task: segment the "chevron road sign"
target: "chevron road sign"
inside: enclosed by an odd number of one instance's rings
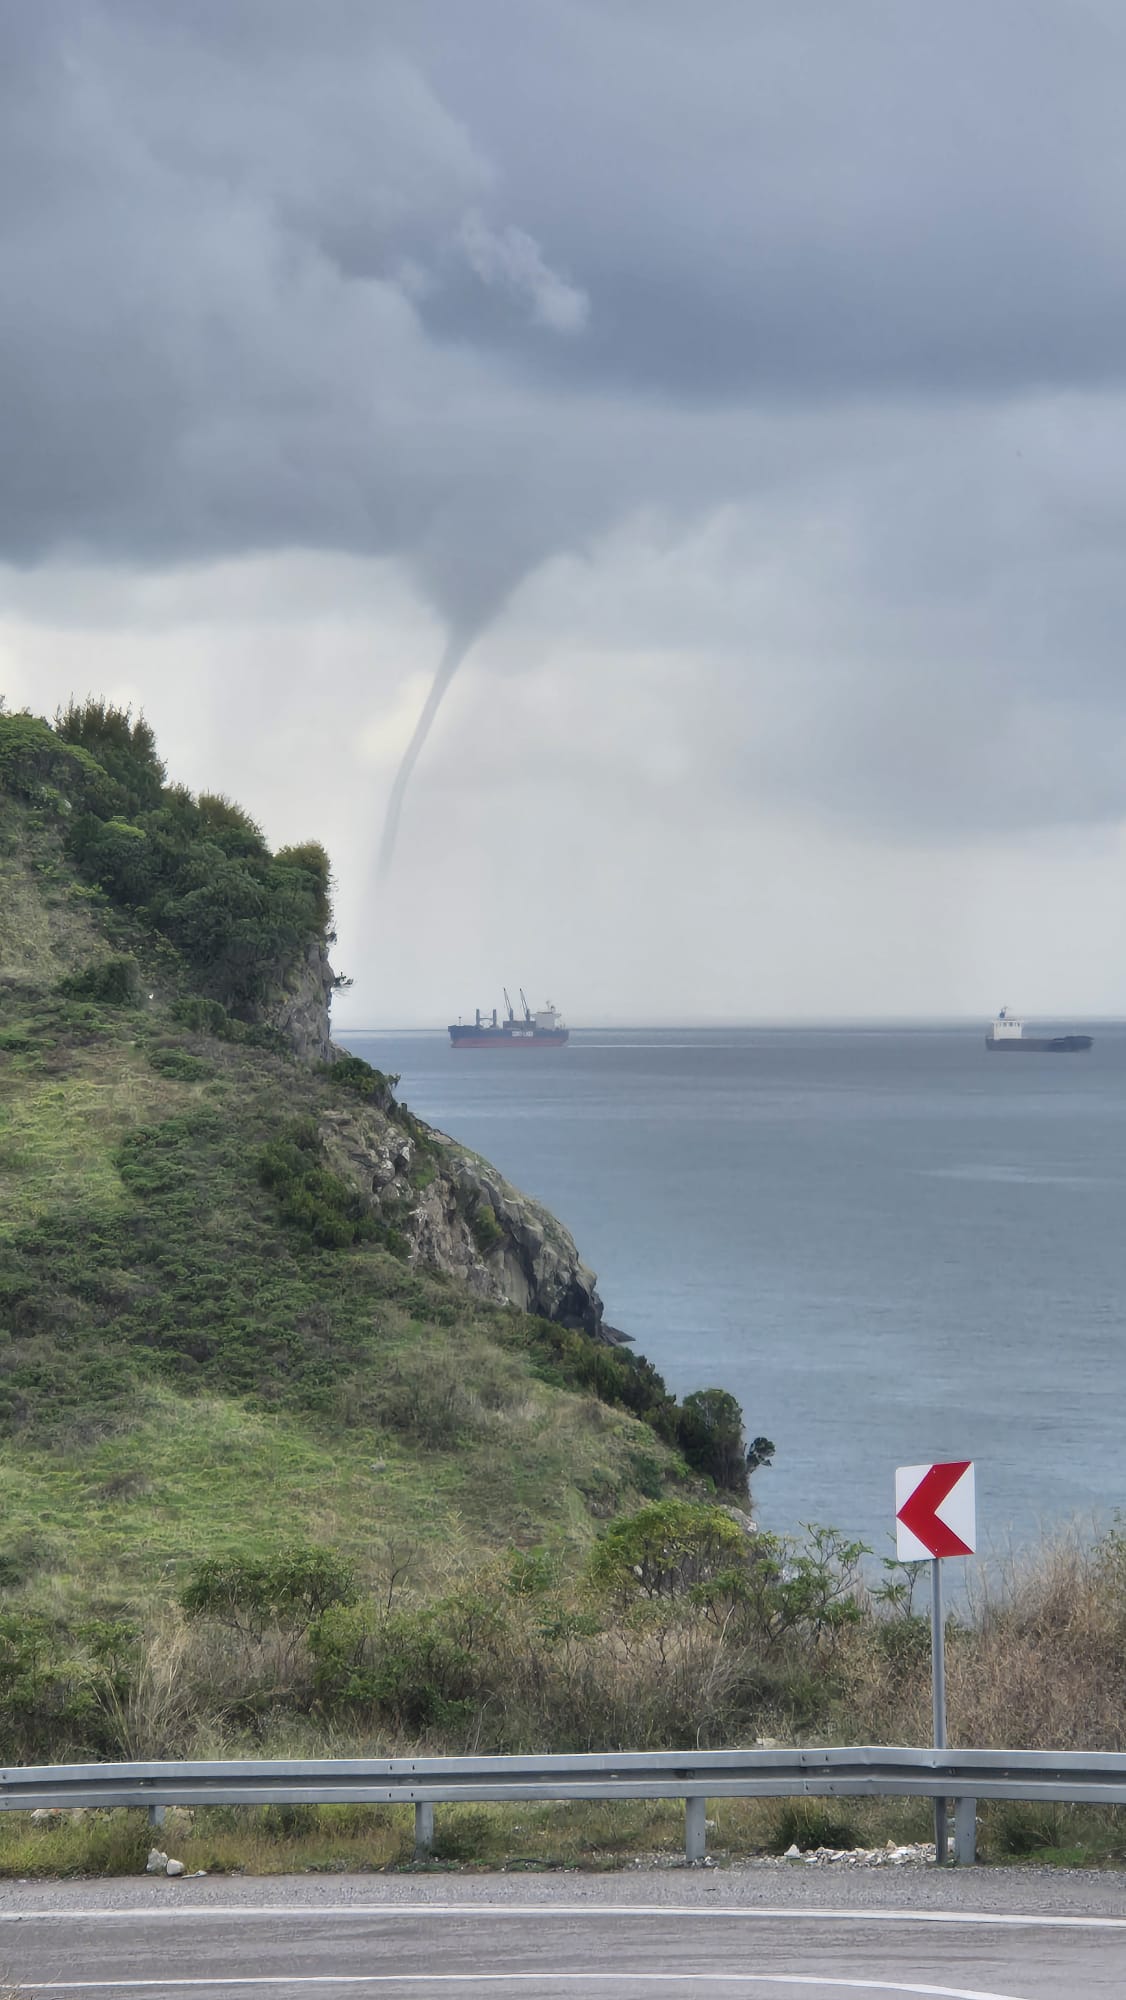
[[[974,1468],[973,1462],[951,1462],[897,1468],[895,1489],[897,1560],[908,1561],[964,1556],[974,1552],[976,1531]]]
[[[974,1464],[968,1460],[897,1468],[895,1478],[897,1558],[902,1562],[931,1559],[931,1622],[934,1741],[936,1749],[944,1749],[947,1744],[943,1614],[941,1577],[942,1559],[973,1554],[976,1534]],[[947,1859],[947,1800],[937,1795],[934,1802],[936,1860],[941,1866]]]

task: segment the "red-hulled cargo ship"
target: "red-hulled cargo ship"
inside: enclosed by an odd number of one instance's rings
[[[453,1048],[496,1049],[527,1048],[560,1048],[568,1042],[569,1032],[551,1002],[533,1013],[521,988],[522,1015],[517,1016],[505,988],[506,1017],[499,1020],[497,1010],[493,1008],[490,1021],[476,1009],[474,1022],[450,1024],[448,1031]]]

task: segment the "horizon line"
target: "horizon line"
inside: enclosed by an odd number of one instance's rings
[[[996,1017],[983,1013],[935,1014],[902,1014],[877,1015],[845,1014],[734,1016],[692,1016],[643,1019],[619,1016],[568,1024],[571,1033],[630,1030],[805,1028],[971,1027],[987,1023]],[[338,1024],[341,1033],[382,1034],[401,1032],[447,1034],[449,1023],[417,1019],[360,1025],[347,1022]],[[1042,1012],[1021,1017],[1054,1025],[1066,1021],[1090,1024],[1112,1025],[1124,1022],[1126,1014]]]

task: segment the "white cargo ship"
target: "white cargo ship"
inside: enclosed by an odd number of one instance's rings
[[[1055,1037],[1025,1036],[1023,1022],[1006,1007],[1001,1007],[986,1036],[986,1048],[992,1051],[1070,1053],[1091,1049],[1093,1037],[1082,1034],[1071,1034]]]

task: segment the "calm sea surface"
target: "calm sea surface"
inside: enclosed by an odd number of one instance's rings
[[[379,1067],[401,1072],[400,1094],[419,1115],[478,1150],[565,1221],[598,1276],[609,1320],[629,1332],[678,1392],[720,1384],[740,1398],[749,1430],[775,1440],[776,1462],[754,1479],[760,1521],[785,1532],[807,1522],[831,1523],[889,1553],[896,1465],[970,1456],[977,1462],[979,1547],[999,1551],[1067,1522],[1107,1523],[1126,1499],[1126,1025],[1096,1026],[1093,1051],[1074,1057],[988,1055],[978,1028],[575,1031],[563,1052],[454,1052],[439,1034],[343,1034],[340,1039]]]

